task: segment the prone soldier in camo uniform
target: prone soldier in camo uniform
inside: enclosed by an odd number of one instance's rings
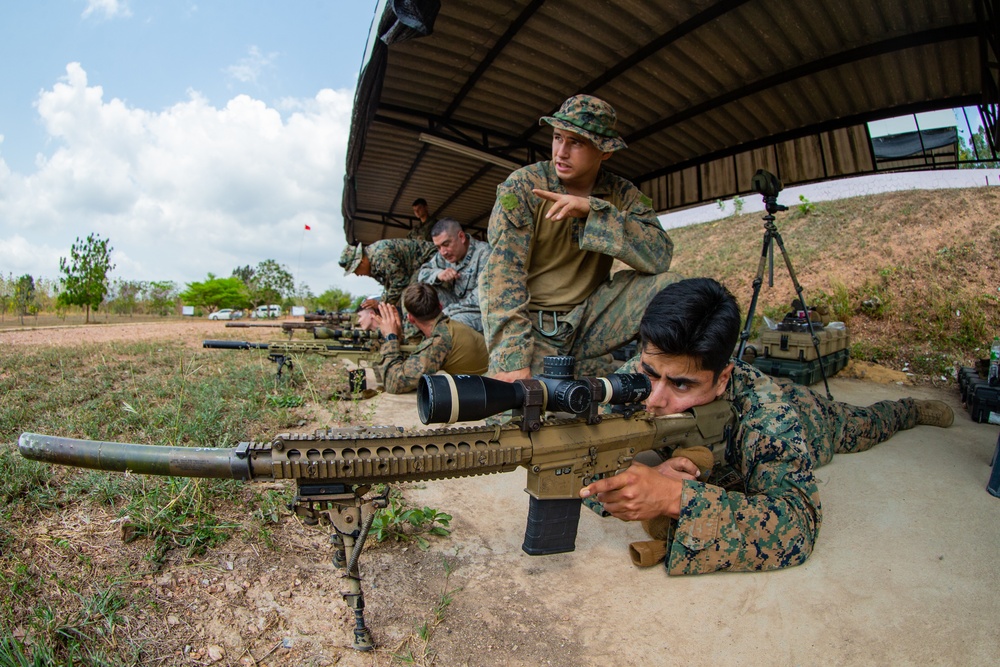
[[[380,301],[397,307],[404,289],[412,283],[417,282],[417,275],[420,267],[437,252],[435,245],[429,242],[409,239],[388,239],[376,241],[366,246],[360,243],[355,246],[348,245],[343,251],[339,261],[340,266],[345,269],[345,275],[371,276],[383,286],[383,292]],[[361,304],[361,308],[374,308],[379,300],[367,299]]]
[[[544,355],[574,355],[580,375],[601,375],[609,371],[610,352],[635,337],[641,312],[655,293],[679,277],[668,272],[674,244],[657,220],[651,201],[632,184],[602,168],[603,162],[626,145],[615,128],[617,115],[609,104],[591,95],[578,95],[567,99],[556,114],[539,119],[553,128],[552,159],[516,170],[498,188],[487,237],[493,250],[479,281],[484,332],[490,353],[490,374],[501,380],[525,379],[541,371]],[[634,269],[610,273],[615,258]]]
[[[380,351],[384,358],[378,369],[387,392],[396,394],[414,391],[422,375],[435,373],[442,370],[450,374],[485,374],[487,364],[487,354],[484,340],[480,333],[465,325],[444,315],[435,288],[425,283],[417,283],[405,288],[402,299],[409,320],[425,337],[405,360],[399,349],[399,338],[402,334],[402,324],[397,310],[388,304],[380,303],[378,327],[384,338]]]
[[[738,433],[726,453],[727,481],[716,469],[705,483],[697,480],[701,471],[689,458],[677,457],[664,461],[656,455],[613,477],[599,480],[580,490],[583,498],[597,497],[606,511],[623,520],[641,520],[651,536],[660,539],[659,556],[643,564],[652,564],[665,556],[668,575],[693,574],[720,570],[741,571],[769,570],[802,564],[811,553],[821,525],[821,505],[813,469],[830,461],[834,454],[864,451],[889,438],[899,430],[922,424],[949,427],[955,414],[945,403],[907,398],[860,407],[830,400],[800,385],[768,377],[750,365],[731,357],[739,336],[741,316],[734,297],[713,279],[697,278],[671,284],[651,301],[640,323],[640,358],[628,361],[622,372],[634,364],[651,380],[652,389],[645,408],[654,415],[675,414],[722,397],[732,402],[738,416]]]

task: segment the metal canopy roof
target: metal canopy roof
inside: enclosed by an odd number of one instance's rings
[[[605,165],[639,185],[660,212],[748,191],[753,171],[766,167],[790,184],[872,171],[875,162],[864,122],[906,113],[995,102],[997,0],[524,0],[390,0],[373,27],[368,56],[358,84],[348,152],[343,205],[346,236],[353,243],[406,235],[413,222],[411,202],[420,196],[428,200],[432,218],[454,217],[473,231],[486,229],[497,186],[514,167],[549,157],[550,131],[538,125],[538,117],[553,113],[567,96],[594,93],[614,105],[628,149],[616,153]]]

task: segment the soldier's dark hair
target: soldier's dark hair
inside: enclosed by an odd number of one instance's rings
[[[651,345],[664,355],[692,357],[697,360],[700,369],[713,371],[715,381],[728,364],[735,351],[740,332],[741,316],[737,302],[731,293],[720,283],[711,278],[691,278],[668,285],[652,299],[641,320],[639,329],[641,349],[649,353],[645,346]]]
[[[436,222],[431,229],[431,237],[437,236],[445,233],[452,234],[456,234],[463,230],[461,225],[457,220],[447,217]]]
[[[423,322],[436,318],[442,311],[436,288],[426,283],[414,283],[405,288],[402,295],[402,303],[407,312],[419,321]]]
[[[427,205],[427,201],[423,198],[416,198],[411,205],[411,207],[414,207],[418,205],[422,205],[426,206]]]

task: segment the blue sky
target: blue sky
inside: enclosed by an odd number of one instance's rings
[[[371,279],[345,278],[336,261],[345,242],[340,211],[344,161],[353,94],[378,0],[292,0],[286,2],[251,0],[34,0],[0,4],[0,57],[3,85],[0,107],[0,274],[54,279],[75,238],[94,232],[112,241],[115,278],[188,282],[204,279],[209,272],[226,277],[236,267],[275,258],[317,294],[332,286],[363,294],[378,289]]]

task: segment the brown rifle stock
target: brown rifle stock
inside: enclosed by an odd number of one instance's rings
[[[533,555],[573,551],[580,509],[579,490],[593,478],[627,468],[637,453],[655,448],[669,454],[691,446],[708,446],[718,464],[723,458],[735,417],[729,402],[717,401],[679,415],[652,418],[643,412],[547,421],[538,430],[526,430],[515,425],[438,428],[408,431],[398,427],[365,427],[323,430],[310,434],[280,434],[269,442],[242,442],[233,449],[174,447],[90,441],[23,433],[18,444],[22,457],[47,463],[136,474],[235,479],[247,481],[293,479],[298,487],[293,510],[308,522],[327,521],[336,529],[337,561],[345,567],[349,588],[343,597],[355,614],[354,648],[368,651],[374,646],[363,618],[364,604],[357,561],[377,509],[385,506],[386,496],[371,497],[367,493],[372,485],[509,472],[520,466],[527,468],[530,503],[523,550]]]

